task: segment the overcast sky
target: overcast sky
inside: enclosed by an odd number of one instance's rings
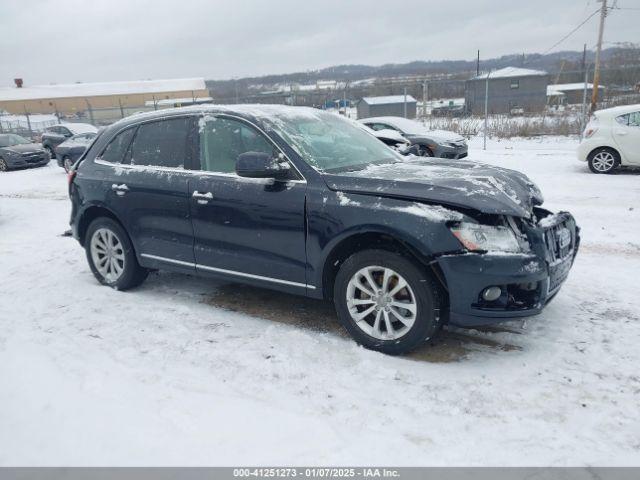
[[[544,52],[600,6],[595,0],[445,0],[321,0],[161,0],[147,1],[125,0],[0,0],[0,86],[11,86],[15,77],[23,77],[26,85],[88,81],[102,81],[203,76],[209,80],[310,70],[338,64],[352,63],[376,65],[417,60],[473,59],[480,48],[482,57],[489,58],[511,53]],[[624,41],[640,42],[640,10],[615,10],[607,19],[605,46]],[[597,15],[557,49],[582,49],[583,42],[593,48],[597,37]],[[640,8],[640,0],[618,0],[619,7]]]

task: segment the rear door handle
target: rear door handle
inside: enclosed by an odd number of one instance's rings
[[[213,194],[210,192],[202,193],[198,191],[194,191],[192,195],[193,198],[196,199],[197,203],[203,205],[208,204],[209,200],[213,200]]]
[[[129,190],[129,189],[125,183],[119,185],[117,184],[112,184],[111,188],[118,196],[122,196],[126,194]]]

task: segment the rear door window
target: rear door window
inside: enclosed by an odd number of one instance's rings
[[[184,168],[190,161],[193,144],[191,135],[193,122],[191,116],[145,123],[139,126],[131,147],[130,161],[132,165],[150,166],[168,168]]]
[[[116,135],[107,146],[100,156],[100,160],[106,161],[112,163],[122,163],[128,148],[134,135],[136,128],[132,127],[125,130]]]

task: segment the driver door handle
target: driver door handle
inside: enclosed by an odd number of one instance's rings
[[[193,192],[192,197],[196,200],[198,204],[202,204],[203,205],[208,204],[209,200],[213,200],[213,194],[210,192],[202,193],[197,190]]]

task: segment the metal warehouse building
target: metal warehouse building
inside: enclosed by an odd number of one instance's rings
[[[397,116],[415,119],[416,115],[417,100],[410,95],[396,95],[394,96],[365,97],[360,100],[357,105],[357,115],[359,119],[364,118],[382,116]],[[405,99],[406,101],[406,113],[405,110]]]
[[[4,110],[13,114],[55,114],[59,116],[76,116],[100,120],[101,114],[113,116],[115,111],[118,118],[139,109],[144,109],[145,103],[150,101],[153,105],[168,99],[192,99],[192,103],[198,103],[199,99],[210,98],[203,78],[190,78],[188,79],[151,80],[117,82],[83,83],[21,87],[22,81],[16,81],[17,86],[12,88],[0,88],[0,111]]]
[[[549,98],[551,104],[567,104],[571,105],[576,104],[581,104],[583,101],[585,86],[585,82],[580,83],[560,84],[552,84],[547,87],[547,95]],[[593,90],[593,83],[586,83],[586,97],[587,101],[590,101]],[[599,85],[598,88],[599,96],[603,95],[605,88],[603,85]]]
[[[502,69],[476,76],[466,82],[465,87],[465,103],[467,112],[474,114],[483,114],[485,107],[485,94],[487,87],[487,75],[488,77],[488,113],[494,113],[539,112],[545,109],[547,98],[547,86],[549,82],[549,74],[544,71],[511,67],[507,67]]]

